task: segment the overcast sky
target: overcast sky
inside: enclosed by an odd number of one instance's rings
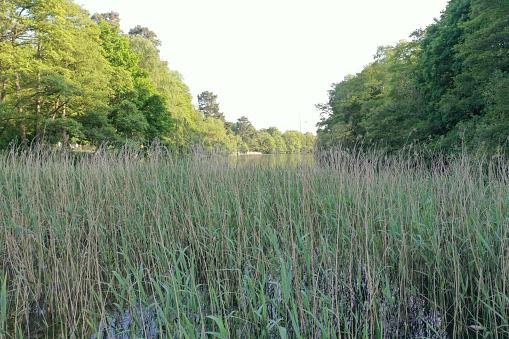
[[[445,8],[447,0],[148,0],[141,1],[120,0],[76,0],[92,13],[112,10],[120,13],[123,29],[127,30],[138,24],[149,27],[156,32],[163,43],[161,50],[163,59],[168,60],[171,68],[179,71],[190,88],[194,97],[203,90],[210,90],[218,95],[222,110],[231,121],[245,114],[259,128],[275,126],[283,130],[291,129],[315,132],[319,116],[314,104],[327,102],[327,92],[332,83],[341,81],[346,75],[358,72],[372,60],[378,46],[392,44],[408,37],[415,29],[423,28],[434,21]]]

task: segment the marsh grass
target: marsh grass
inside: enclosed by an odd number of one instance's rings
[[[509,166],[503,161],[473,159],[464,155],[430,164],[418,158],[339,152],[325,154],[318,165],[311,162],[287,164],[233,161],[221,156],[173,157],[156,150],[148,155],[126,150],[115,154],[104,152],[78,157],[70,154],[39,151],[2,153],[0,157],[0,336],[11,337],[188,337],[438,337],[509,337]]]

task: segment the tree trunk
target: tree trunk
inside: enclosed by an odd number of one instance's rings
[[[41,142],[42,141],[41,120],[41,115],[42,97],[41,93],[42,89],[42,77],[40,69],[37,74],[37,88],[36,109],[36,136],[37,142]]]
[[[0,83],[0,103],[1,103],[5,100],[7,85],[7,79],[3,78],[1,82]]]
[[[27,131],[26,122],[24,118],[23,117],[24,114],[23,109],[23,105],[20,103],[21,99],[21,83],[19,73],[16,73],[15,78],[16,96],[18,104],[18,108],[17,110],[20,120],[20,136],[22,145],[25,146],[28,144],[27,135]]]
[[[66,130],[64,129],[62,133],[62,137],[63,147],[66,149],[70,149],[69,136]],[[66,104],[64,103],[62,111],[62,118],[65,118],[66,114]]]
[[[57,99],[56,103],[55,104],[54,112],[52,116],[52,120],[55,120],[56,119],[56,115],[57,115],[60,104],[60,99]]]

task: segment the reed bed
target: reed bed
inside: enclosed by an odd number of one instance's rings
[[[117,153],[101,152],[85,156],[43,151],[0,153],[0,337],[117,338],[187,338],[210,337],[321,338],[424,337],[428,338],[509,337],[509,164],[501,159],[485,160],[464,155],[432,162],[415,157],[337,151],[322,155],[317,162],[268,163],[257,161],[237,161],[221,156],[173,156],[157,150],[148,154],[125,150]]]

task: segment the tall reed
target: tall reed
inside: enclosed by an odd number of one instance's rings
[[[63,153],[14,151],[0,154],[0,337],[101,337],[114,336],[169,337],[321,337],[508,337],[509,329],[509,164],[500,160],[484,160],[461,155],[453,159],[440,159],[431,164],[424,159],[337,151],[323,156],[319,163],[272,163],[237,161],[221,156],[199,156],[175,157],[156,151],[144,155],[130,150],[114,154],[103,152],[81,157]]]

